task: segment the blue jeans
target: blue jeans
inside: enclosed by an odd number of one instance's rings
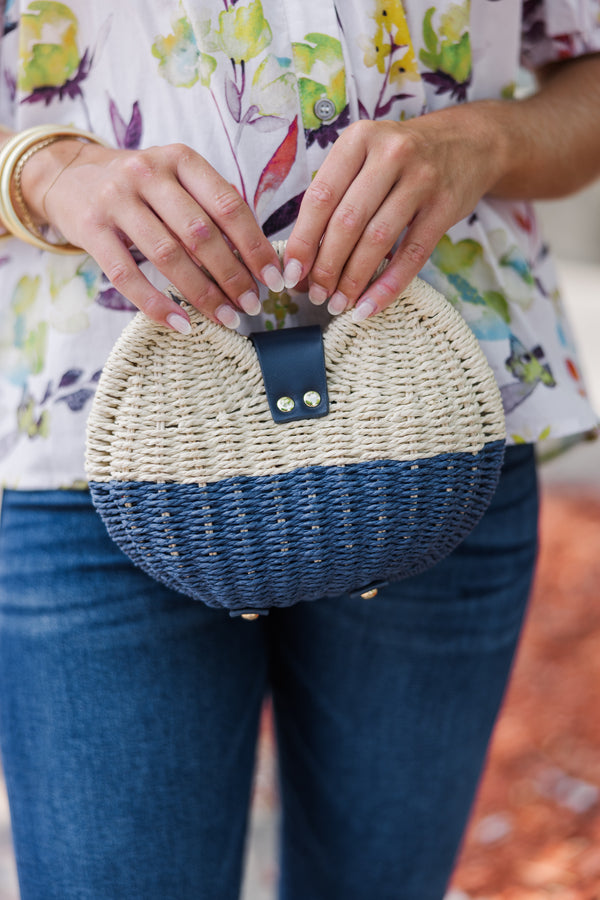
[[[5,492],[0,533],[0,743],[9,796],[22,900],[235,900],[238,896],[259,715],[265,694],[272,694],[276,721],[282,804],[280,897],[290,900],[440,900],[450,876],[508,676],[530,586],[536,551],[537,490],[532,449],[511,448],[495,499],[480,525],[452,556],[421,576],[387,587],[373,600],[340,597],[276,611],[250,624],[169,591],[133,567],[109,539],[85,492]]]

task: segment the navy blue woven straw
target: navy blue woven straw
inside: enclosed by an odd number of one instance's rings
[[[320,418],[275,425],[270,414],[260,367],[250,340],[212,323],[190,308],[194,330],[191,337],[178,336],[139,315],[127,328],[105,368],[88,427],[88,469],[93,500],[113,539],[133,561],[160,582],[209,605],[244,614],[358,590],[421,572],[451,552],[478,522],[494,494],[504,453],[503,411],[495,382],[469,329],[446,301],[421,282],[414,283],[408,296],[381,315],[358,326],[346,315],[331,321],[324,338],[330,412]]]

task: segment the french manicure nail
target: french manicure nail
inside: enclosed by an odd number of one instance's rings
[[[279,269],[273,265],[268,265],[261,271],[261,277],[266,286],[272,291],[279,294],[285,287],[283,276]]]
[[[176,313],[170,313],[166,318],[167,323],[176,331],[184,335],[189,335],[192,329],[191,324],[186,318]]]
[[[231,329],[235,329],[239,327],[241,323],[240,317],[233,307],[227,304],[223,304],[215,310],[215,317],[225,326]]]
[[[261,312],[262,307],[259,299],[256,293],[250,290],[243,293],[238,299],[238,303],[247,315],[256,315]]]
[[[341,291],[336,291],[329,300],[328,307],[329,313],[333,315],[339,315],[346,309],[348,301],[347,297]]]
[[[361,322],[377,311],[377,306],[374,301],[373,301],[368,298],[363,298],[356,306],[353,310],[352,315],[352,320],[355,322]]]
[[[316,284],[310,286],[308,293],[309,300],[316,305],[321,305],[327,300],[328,294],[327,290],[321,286]]]
[[[296,259],[292,258],[286,264],[283,275],[285,287],[288,288],[294,288],[301,278],[302,272],[302,264]]]

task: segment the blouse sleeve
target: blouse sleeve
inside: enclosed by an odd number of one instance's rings
[[[600,51],[600,0],[523,0],[522,27],[521,64],[528,69],[535,69],[547,63]]]

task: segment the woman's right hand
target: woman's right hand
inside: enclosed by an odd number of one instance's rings
[[[137,266],[129,249],[134,246],[197,308],[212,319],[234,329],[240,323],[236,308],[253,315],[261,310],[255,278],[274,290],[284,289],[278,257],[254,218],[252,211],[236,190],[202,157],[182,143],[137,150],[117,150],[69,139],[56,142],[34,154],[22,170],[22,188],[25,201],[36,221],[54,226],[68,241],[92,255],[115,288],[152,319],[183,333],[189,333],[189,318],[175,302],[152,285]],[[200,267],[210,272],[211,280]]]

